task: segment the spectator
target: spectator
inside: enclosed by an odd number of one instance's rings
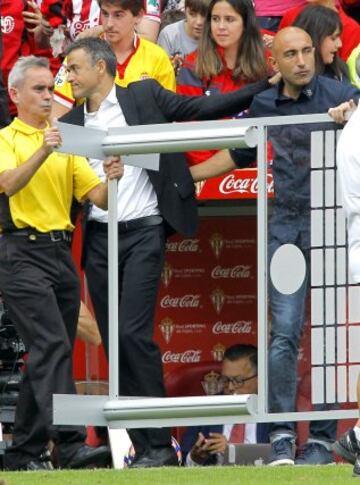
[[[342,45],[341,40],[342,26],[340,18],[336,11],[320,5],[307,5],[294,21],[293,26],[301,28],[307,32],[312,39],[315,51],[315,63],[316,73],[342,81],[349,82],[349,72],[346,64],[337,54]]]
[[[264,48],[259,30],[256,23],[255,12],[251,0],[212,0],[209,6],[201,39],[198,50],[187,56],[177,78],[177,92],[186,95],[212,95],[219,92],[228,92],[242,87],[251,82],[265,78],[267,74],[267,69]],[[187,160],[190,165],[202,162],[211,156],[215,151],[188,152]],[[237,117],[243,115],[238,112]]]
[[[114,51],[118,61],[116,84],[126,87],[131,82],[148,78],[154,78],[167,89],[175,90],[175,77],[172,65],[168,57],[162,48],[136,35],[135,28],[143,14],[143,0],[98,0],[101,13],[101,22],[104,28],[104,36]],[[54,116],[58,117],[69,111],[73,106],[75,102],[70,83],[66,80],[66,61],[65,61],[55,80],[54,102]]]
[[[165,13],[171,10],[184,10],[184,0],[144,0],[145,15],[140,21],[137,27],[137,33],[142,37],[146,39],[156,43],[157,41],[160,28],[161,17],[162,13]]]
[[[84,158],[53,153],[53,149],[59,146],[61,139],[58,129],[49,126],[54,81],[46,59],[29,56],[17,61],[10,72],[8,81],[9,93],[18,111],[18,117],[7,127],[0,131],[0,190],[2,198],[0,252],[0,290],[6,302],[10,317],[28,352],[17,403],[12,445],[5,453],[5,467],[14,470],[51,470],[50,464],[40,458],[50,439],[57,446],[60,467],[79,468],[89,465],[104,465],[110,459],[110,449],[105,446],[94,449],[84,444],[86,430],[82,427],[53,425],[52,394],[75,394],[76,390],[72,375],[72,354],[79,312],[80,298],[79,280],[73,262],[70,249],[71,232],[74,228],[70,219],[70,210],[73,197],[80,201],[88,198],[103,208],[107,208],[107,184],[102,184]],[[122,167],[117,158],[108,162],[105,168],[111,178],[122,176]]]
[[[269,227],[269,262],[277,249],[285,244],[295,244],[302,253],[306,262],[307,272],[303,284],[295,293],[288,295],[280,292],[269,281],[269,295],[271,311],[271,335],[269,353],[269,412],[291,412],[295,410],[297,379],[297,357],[304,320],[305,301],[307,293],[310,256],[310,134],[316,127],[312,125],[284,125],[269,128],[269,139],[274,149],[273,172],[275,197]],[[360,92],[348,83],[341,83],[337,80],[315,75],[315,57],[310,36],[297,26],[280,30],[275,37],[273,48],[273,66],[281,72],[282,80],[278,85],[256,96],[249,110],[249,117],[320,113],[338,105],[339,119],[343,119],[343,112],[352,105],[346,100],[359,100]],[[324,464],[333,462],[331,451],[336,432],[336,421],[312,421],[310,425],[310,433],[308,441],[295,459],[295,464]],[[247,150],[221,151],[202,164],[190,168],[195,181],[215,176],[237,167],[245,167],[255,156]],[[294,464],[294,449],[296,434],[293,422],[272,423],[270,437],[273,450],[271,465]],[[321,124],[318,129],[326,129]]]
[[[244,425],[217,425],[190,427],[186,431],[181,442],[184,464],[188,466],[211,465],[222,464],[224,453],[229,442],[236,443],[236,434],[238,441],[241,436],[243,443],[262,443],[269,442],[268,429],[268,425],[251,423]],[[224,395],[239,394],[257,394],[257,349],[251,345],[236,344],[225,350],[222,364],[220,381],[222,385],[222,390]]]
[[[360,43],[360,26],[356,21],[347,15],[345,13],[341,6],[336,6],[336,0],[306,0],[305,5],[293,8],[287,11],[284,15],[279,27],[279,29],[292,25],[294,21],[299,14],[305,7],[307,3],[322,5],[328,8],[332,8],[333,10],[337,11],[341,20],[343,27],[341,38],[342,46],[339,50],[339,56],[346,62],[353,49]]]
[[[185,5],[185,19],[179,21],[171,24],[161,30],[158,40],[158,44],[167,52],[173,63],[176,64],[176,70],[182,65],[184,57],[197,49],[199,39],[202,33],[208,6],[211,0],[186,0]]]
[[[29,45],[26,39],[26,35],[24,19],[22,13],[23,13],[24,5],[23,0],[2,0],[0,4],[2,39],[3,50],[1,60],[1,67],[5,89],[7,86],[9,73],[15,63],[20,56],[25,56],[30,54],[30,50]],[[16,107],[9,99],[9,111],[12,116],[16,116]]]
[[[149,171],[136,167],[125,166],[124,178],[118,183],[119,281],[119,327],[121,387],[120,394],[142,396],[164,396],[164,390],[160,352],[153,339],[154,314],[158,287],[163,264],[166,235],[176,231],[190,236],[195,232],[197,225],[197,213],[193,184],[182,154],[161,154],[159,171]],[[187,98],[162,88],[155,80],[131,83],[126,89],[115,85],[116,58],[109,45],[100,39],[89,38],[77,41],[69,47],[67,71],[69,81],[73,86],[75,97],[86,97],[86,102],[68,113],[61,121],[100,129],[138,124],[142,125],[186,120],[216,118],[246,107],[253,95],[268,83],[264,81],[234,92],[219,96]],[[108,213],[92,207],[89,212],[85,227],[83,260],[90,293],[106,352],[108,352]],[[130,436],[135,448],[136,456],[130,467],[154,467],[178,464],[177,458],[170,444],[170,430],[156,429],[129,430]],[[100,161],[90,158],[90,164],[103,176]]]

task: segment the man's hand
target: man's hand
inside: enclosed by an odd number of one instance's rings
[[[196,442],[190,452],[191,459],[195,462],[199,464],[203,464],[209,457],[211,455],[218,453],[224,453],[226,449],[227,445],[227,441],[224,435],[220,433],[210,433],[208,438],[205,438],[203,434],[199,432],[198,437]]]
[[[354,101],[352,99],[348,101],[343,103],[339,105],[328,110],[328,113],[333,119],[337,124],[344,124],[349,118],[354,111],[355,111],[357,107]]]
[[[223,434],[219,433],[209,433],[209,438],[206,439],[206,451],[211,454],[222,453],[224,453],[226,449],[227,445],[227,440],[225,436]]]
[[[43,149],[49,154],[55,149],[61,146],[62,142],[61,134],[59,128],[56,126],[52,126],[46,129],[45,128],[44,134]]]
[[[190,456],[193,461],[198,464],[203,464],[209,457],[209,453],[206,449],[206,440],[203,434],[199,432],[197,440],[192,448],[190,452]]]
[[[124,172],[124,165],[119,156],[109,156],[103,163],[103,165],[104,171],[107,177],[107,179],[119,179],[123,176]]]
[[[79,39],[89,38],[93,37],[98,38],[102,33],[103,35],[104,30],[102,25],[98,25],[84,30],[78,34],[76,38]]]
[[[40,9],[37,4],[33,1],[28,1],[27,4],[30,8],[32,10],[24,10],[23,12],[23,16],[26,28],[29,32],[34,32],[36,28],[40,27],[42,22],[42,15]]]

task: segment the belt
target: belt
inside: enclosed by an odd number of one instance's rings
[[[162,216],[158,215],[151,215],[153,216],[148,216],[130,220],[126,221],[122,221],[118,222],[118,232],[123,233],[128,232],[146,227],[155,226],[162,224],[163,220]],[[107,233],[108,231],[108,224],[91,220],[87,222],[87,228],[92,229],[98,232]]]
[[[70,243],[72,240],[72,233],[69,231],[58,231],[60,230],[45,232],[40,232],[34,229],[21,229],[10,232],[6,232],[2,233],[3,236],[8,237],[21,237],[26,238],[30,241],[34,242],[39,239],[40,240],[48,240],[52,242],[66,242]]]

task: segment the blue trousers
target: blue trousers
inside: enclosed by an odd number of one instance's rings
[[[288,295],[280,293],[269,280],[269,295],[271,311],[271,326],[269,356],[269,411],[275,413],[296,411],[297,371],[297,362],[299,346],[305,319],[305,305],[309,284],[310,250],[302,250],[306,263],[307,271],[303,284],[294,294]],[[336,421],[332,420],[310,422],[310,439],[329,442],[336,440]],[[295,424],[291,422],[280,422],[271,424],[270,430],[271,438],[281,435],[284,436],[295,437]],[[274,253],[283,244],[273,238],[269,240],[268,253],[270,262]],[[322,409],[317,406],[317,410]]]

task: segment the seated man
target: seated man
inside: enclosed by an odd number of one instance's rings
[[[228,443],[262,443],[269,442],[269,438],[266,424],[236,424],[201,426],[188,428],[183,437],[181,444],[185,466],[213,465],[222,464],[225,451]],[[225,351],[221,371],[221,380],[223,387],[224,395],[237,394],[257,394],[257,349],[251,345],[236,344],[230,347]]]

